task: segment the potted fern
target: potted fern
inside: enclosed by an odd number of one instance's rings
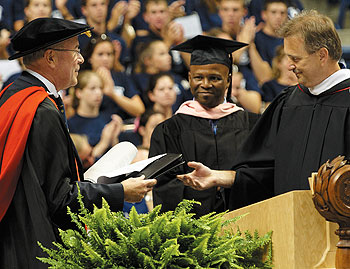
[[[180,268],[272,268],[272,249],[271,232],[260,237],[256,231],[253,235],[247,231],[244,236],[239,230],[222,232],[222,227],[238,219],[224,221],[222,217],[224,213],[218,214],[212,213],[196,219],[190,211],[193,205],[198,202],[183,200],[174,211],[160,214],[160,206],[155,207],[149,214],[138,214],[133,207],[127,220],[121,212],[111,212],[108,203],[103,199],[102,208],[96,207],[91,214],[84,206],[81,195],[78,196],[81,208],[79,214],[73,213],[68,207],[68,213],[77,226],[78,230],[60,230],[61,243],[54,242],[56,249],[48,249],[39,243],[40,247],[49,255],[38,259],[54,268]],[[264,251],[268,255],[263,255]]]

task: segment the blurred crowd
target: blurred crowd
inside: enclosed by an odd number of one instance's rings
[[[172,116],[183,102],[193,98],[188,80],[189,56],[169,49],[197,33],[243,42],[250,45],[233,53],[232,99],[246,110],[260,114],[277,94],[286,86],[296,84],[296,79],[292,72],[288,71],[287,58],[283,52],[283,40],[277,36],[276,32],[284,22],[302,10],[303,6],[299,0],[251,0],[248,4],[243,0],[182,0],[172,1],[162,0],[130,1],[109,0],[0,0],[1,11],[0,64],[3,88],[12,82],[24,68],[20,60],[16,62],[7,61],[8,56],[15,52],[9,45],[11,36],[27,22],[39,17],[58,17],[85,23],[93,27],[92,37],[80,36],[80,52],[84,57],[85,61],[81,68],[77,85],[73,88],[62,91],[69,127],[82,159],[87,168],[110,148],[120,141],[129,141],[140,147],[143,153],[138,155],[137,159],[147,158],[151,131],[159,122]],[[152,120],[156,111],[158,116]]]
[[[129,1],[109,0],[0,0],[1,14],[0,64],[3,88],[12,82],[24,68],[22,62],[10,62],[5,59],[14,52],[9,44],[11,36],[27,22],[39,17],[58,17],[85,23],[94,28],[91,37],[80,36],[80,52],[84,57],[85,61],[79,72],[78,83],[75,87],[61,91],[65,106],[69,129],[86,169],[114,145],[121,141],[130,141],[141,149],[136,160],[147,159],[150,140],[150,135],[157,124],[173,115],[182,103],[193,98],[188,80],[189,56],[169,49],[196,34],[203,34],[248,43],[248,46],[233,53],[232,98],[235,102],[247,110],[260,114],[272,100],[285,86],[296,84],[295,76],[287,69],[286,57],[283,53],[283,40],[277,36],[276,31],[288,18],[300,12],[304,8],[298,0],[253,0],[247,5],[244,0],[183,0],[171,1],[163,0]]]
[[[174,46],[197,34],[201,34],[240,41],[249,45],[232,53],[233,64],[232,83],[232,100],[246,110],[256,113],[262,113],[274,98],[286,87],[297,83],[296,77],[288,68],[288,60],[283,49],[283,39],[277,35],[277,31],[285,21],[299,13],[304,8],[300,0],[252,0],[248,2],[244,0],[147,0],[143,1],[135,0],[122,1],[115,0],[0,0],[0,61],[1,87],[5,87],[17,77],[24,68],[21,60],[8,62],[7,58],[14,52],[10,45],[10,37],[27,22],[40,17],[52,17],[68,19],[87,24],[93,28],[91,38],[84,35],[79,37],[81,53],[85,60],[79,72],[78,83],[75,87],[61,91],[65,106],[69,129],[86,170],[114,145],[121,141],[130,141],[140,149],[135,161],[147,159],[151,134],[156,125],[172,116],[183,102],[193,99],[188,80],[189,54],[169,50]]]

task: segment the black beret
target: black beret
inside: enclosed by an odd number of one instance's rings
[[[93,29],[87,25],[67,20],[55,18],[39,18],[30,22],[25,25],[15,34],[11,40],[12,45],[16,53],[9,57],[9,60],[12,60],[21,57],[52,45],[63,41],[70,38],[81,34]]]
[[[216,63],[226,65],[230,70],[232,62],[229,56],[232,52],[243,47],[247,45],[247,44],[236,41],[207,36],[202,35],[198,35],[193,38],[186,41],[172,48],[172,50],[176,50],[184,52],[191,53],[191,65],[201,65],[214,64]]]

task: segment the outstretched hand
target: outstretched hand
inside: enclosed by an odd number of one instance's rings
[[[209,168],[202,164],[198,162],[189,162],[186,164],[190,167],[196,169],[190,173],[182,175],[178,175],[177,178],[182,181],[184,185],[192,187],[194,189],[199,190],[203,190],[208,189],[215,186],[215,181],[213,177],[213,171]]]
[[[205,190],[210,188],[219,186],[224,187],[229,187],[233,184],[235,176],[235,171],[223,171],[213,170],[199,162],[188,162],[188,166],[195,169],[195,170],[190,173],[176,176],[176,177],[184,183],[184,185],[189,186],[196,190]]]

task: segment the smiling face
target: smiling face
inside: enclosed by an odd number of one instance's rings
[[[289,70],[293,71],[297,77],[298,83],[310,88],[315,86],[324,80],[321,62],[318,51],[309,55],[305,48],[304,41],[298,34],[297,36],[289,36],[284,39],[284,50],[289,60]]]
[[[196,101],[197,101],[203,106],[207,108],[212,108],[222,103],[223,103],[229,84],[230,80],[229,75],[229,70],[227,66],[220,64],[210,64],[206,65],[190,65],[189,79],[191,91]]]

